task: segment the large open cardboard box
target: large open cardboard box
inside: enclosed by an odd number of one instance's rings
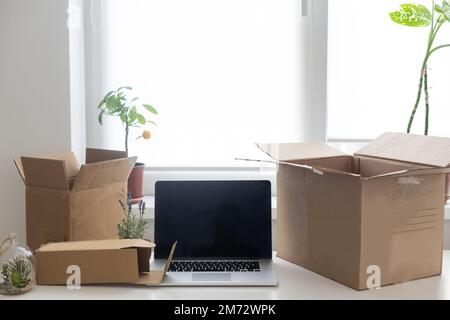
[[[442,261],[444,209],[446,198],[446,175],[450,170],[450,139],[393,133],[385,133],[353,156],[345,154],[328,146],[319,144],[258,144],[259,148],[273,158],[279,165],[277,176],[277,247],[278,256],[322,275],[359,290],[367,289],[367,280],[373,270],[370,266],[379,266],[382,286],[441,274]]]
[[[20,157],[13,160],[26,186],[26,221],[27,243],[33,250],[46,243],[53,242],[83,240],[112,239],[117,238],[117,225],[123,218],[123,212],[118,200],[127,202],[127,180],[136,161],[136,157],[127,158],[126,152],[96,149],[86,149],[86,164],[80,166],[73,152],[29,157]]]
[[[121,240],[114,240],[80,241],[71,242],[51,243],[43,246],[36,250],[37,281],[38,285],[66,285],[69,278],[75,270],[79,271],[80,284],[128,284],[152,286],[157,286],[162,282],[172,259],[176,244],[173,245],[166,264],[163,270],[150,270],[150,257],[155,244],[150,241],[129,239]]]

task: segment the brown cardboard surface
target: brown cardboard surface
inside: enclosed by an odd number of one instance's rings
[[[78,173],[80,166],[78,161],[75,156],[74,152],[68,152],[64,153],[59,153],[44,155],[33,156],[32,158],[59,160],[63,161],[65,166],[66,172],[67,177],[75,177]],[[22,163],[21,157],[14,158],[14,162],[23,180],[25,181],[25,176]]]
[[[66,191],[61,191],[47,188],[37,187],[26,187],[26,220],[27,242],[28,246],[33,249],[38,248],[41,244],[45,244],[49,242],[62,241],[66,241],[70,240],[68,231],[69,225],[69,199],[70,193]]]
[[[316,143],[295,143],[273,144],[268,144],[258,143],[257,147],[267,154],[273,159],[279,161],[306,160],[312,159],[327,158],[345,156],[349,156],[342,152],[327,145]]]
[[[422,166],[414,164],[395,161],[381,159],[362,157],[355,157],[355,160],[358,161],[358,173],[363,177],[373,177],[388,174],[395,172],[404,171],[421,168],[427,168],[426,166]]]
[[[443,195],[445,191],[445,176],[441,174],[432,174],[421,177],[418,184],[400,184],[397,178],[387,178],[363,182],[362,207],[361,269],[359,289],[366,289],[367,267],[371,265],[380,266],[382,286],[440,274],[443,245],[443,224],[444,218]]]
[[[172,246],[169,256],[163,270],[153,270],[149,272],[147,272],[141,273],[139,280],[134,284],[139,284],[149,286],[156,286],[160,284],[163,280],[165,276],[172,261],[173,257],[177,245],[176,241]]]
[[[447,167],[450,162],[450,139],[446,138],[427,136],[389,132],[382,135],[357,152],[356,155],[388,159],[438,167]]]
[[[83,240],[91,240],[112,239],[117,238],[117,225],[121,222],[124,217],[123,210],[119,204],[119,200],[126,204],[127,198],[127,184],[123,182],[104,186],[99,188],[89,189],[83,191],[73,192],[69,194],[69,200],[70,204],[69,217],[70,224],[69,231],[69,239],[74,241]]]
[[[368,179],[376,179],[386,177],[406,177],[404,178],[410,177],[411,179],[415,179],[415,177],[418,177],[422,175],[435,174],[441,173],[442,174],[448,174],[450,171],[450,167],[446,168],[421,168],[406,170],[399,171],[380,175],[371,177]]]
[[[309,170],[286,165],[280,165],[277,180],[277,234],[278,256],[325,276],[353,287],[358,284],[360,241],[360,201],[358,197],[361,187],[361,180],[357,177],[328,173],[320,176]]]
[[[450,174],[447,174],[446,177],[446,199],[447,201],[450,200]]]
[[[14,162],[26,186],[27,243],[33,250],[50,241],[96,240],[117,238],[117,224],[123,219],[123,211],[119,204],[119,199],[126,204],[127,192],[127,180],[136,160],[136,157],[108,160],[80,166],[73,152],[16,158]],[[121,152],[116,152],[109,150],[90,149],[87,153],[91,161],[103,160],[109,157],[118,157],[125,154]]]
[[[69,251],[51,252],[36,252],[37,270],[37,283],[40,285],[61,285],[65,284],[70,274],[67,273],[67,268],[72,265],[80,267],[81,275],[81,284],[127,283],[137,281],[139,278],[137,259],[137,249],[124,249],[122,250]]]
[[[310,166],[316,168],[331,169],[343,172],[352,173],[359,173],[353,170],[352,159],[354,159],[350,156],[338,156],[340,157],[326,158],[316,159],[302,160],[298,160],[290,161],[290,163],[299,164]]]
[[[109,150],[101,149],[87,148],[86,151],[86,164],[101,162],[111,160],[127,158],[128,157],[127,152],[123,151]]]
[[[446,150],[449,139],[420,138],[388,133],[354,157],[342,155],[326,148],[322,149],[303,144],[288,147],[289,151],[274,152],[272,146],[260,147],[263,151],[273,156],[279,168],[277,175],[277,234],[278,256],[357,290],[367,289],[368,267],[375,265],[381,268],[381,285],[393,284],[440,274],[442,261],[444,208],[449,183],[445,180],[450,170],[447,166],[450,160]]]
[[[150,258],[152,249],[155,245],[150,242],[142,240],[118,240],[84,241],[57,243],[53,243],[42,247],[36,251],[37,281],[39,285],[57,285],[66,284],[67,279],[70,275],[67,272],[67,268],[74,265],[79,267],[81,272],[81,284],[112,284],[116,283],[153,286],[159,285],[163,279],[167,271],[167,267],[171,262],[176,245],[176,242],[173,246],[166,265],[163,270],[150,270]]]
[[[320,166],[315,167],[307,164],[300,164],[304,161],[300,161],[294,160],[296,161],[285,162],[287,161],[273,162],[279,165],[285,165],[294,167],[301,168],[311,171],[317,174],[322,175],[325,173],[336,173],[342,175],[353,176],[360,177],[360,174],[356,173],[353,173],[352,170],[346,171],[342,171],[338,169],[334,169],[335,165],[339,165],[340,161],[336,161],[334,165],[330,165],[331,168],[323,167],[325,166],[319,167]],[[327,159],[329,161],[325,162],[331,164],[334,163],[330,160],[334,160],[345,159],[344,157],[342,158],[331,158]],[[311,161],[306,159],[304,163],[308,163]],[[314,160],[316,159],[311,159]],[[318,159],[321,160],[323,159]]]
[[[80,165],[74,153],[72,152],[65,152],[67,153],[62,153],[50,154],[38,156],[38,158],[60,160],[64,161],[67,177],[75,177],[78,173],[80,166]]]
[[[155,244],[151,242],[145,240],[139,239],[106,239],[104,240],[82,241],[60,242],[54,243],[50,243],[42,247],[37,251],[42,252],[46,252],[53,251],[51,252],[68,251],[83,251],[87,250],[91,251],[100,250],[113,250],[129,248],[154,248]]]
[[[23,166],[22,162],[21,157],[16,157],[18,158],[13,159],[14,163],[23,182],[25,185],[25,175],[24,173]]]
[[[22,157],[21,160],[26,186],[32,186],[43,187],[60,190],[68,191],[69,187],[65,165],[64,161],[60,160],[47,159],[26,157]]]
[[[89,189],[93,189],[116,183],[122,183],[126,182],[135,164],[137,157],[129,157],[131,158],[118,159],[82,165],[73,186],[72,191],[75,192]]]

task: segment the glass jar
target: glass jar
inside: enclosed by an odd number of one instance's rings
[[[36,274],[35,261],[33,253],[29,248],[16,242],[17,238],[15,234],[11,234],[6,240],[4,240],[0,247],[0,294],[13,295],[25,293],[33,288],[36,282]]]

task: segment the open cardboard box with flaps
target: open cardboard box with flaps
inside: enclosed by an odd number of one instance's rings
[[[367,283],[369,269],[375,265],[381,270],[380,285],[387,285],[440,274],[442,261],[444,213],[445,202],[449,195],[445,180],[450,170],[450,139],[395,133],[385,133],[351,156],[329,146],[315,143],[283,144],[258,144],[259,148],[267,154],[278,164],[277,181],[277,253],[280,257],[356,289],[366,289],[371,285]]]
[[[80,284],[129,284],[151,286],[157,286],[163,281],[173,257],[177,242],[173,244],[165,266],[162,270],[150,270],[150,257],[155,244],[146,240],[132,239],[114,239],[108,240],[64,242],[47,244],[36,250],[37,280],[38,285],[65,285],[71,273],[68,273],[69,267],[76,266],[79,271]]]
[[[385,133],[357,152],[352,156],[327,145],[314,143],[257,144],[258,148],[266,153],[277,163],[314,169],[317,172],[337,172],[361,177],[363,179],[373,179],[384,176],[401,175],[411,173],[427,173],[426,169],[431,169],[435,172],[440,171],[444,172],[449,171],[450,155],[450,139],[435,137],[396,133]],[[439,167],[443,170],[435,170]]]
[[[123,218],[123,212],[119,204],[119,199],[126,204],[127,194],[127,180],[136,161],[136,157],[127,157],[126,152],[98,149],[86,149],[86,164],[80,165],[73,152],[26,157],[18,157],[14,161],[20,175],[26,187],[26,218],[27,244],[34,250],[42,244],[49,242],[109,239],[117,238],[117,225]]]

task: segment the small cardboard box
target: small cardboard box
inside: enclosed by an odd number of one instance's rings
[[[314,144],[259,144],[258,147],[274,159],[279,165],[277,176],[277,247],[278,256],[303,267],[353,288],[360,290],[368,288],[368,279],[374,270],[378,270],[382,286],[441,274],[442,265],[444,209],[446,197],[446,175],[450,170],[450,139],[393,133],[385,133],[353,156],[345,154],[326,145]]]
[[[45,245],[36,250],[37,281],[38,285],[65,285],[74,270],[70,267],[74,266],[79,270],[80,284],[131,284],[151,286],[160,285],[166,273],[172,259],[176,243],[173,246],[167,262],[163,270],[150,270],[150,257],[155,244],[144,240],[124,240],[114,239],[112,240],[82,241],[53,243]]]
[[[15,160],[15,164],[26,186],[26,221],[27,243],[31,249],[36,249],[42,244],[50,242],[108,239],[117,238],[117,225],[123,218],[123,212],[118,201],[122,200],[126,204],[127,194],[127,180],[136,161],[136,157],[127,158],[125,152],[96,149],[86,149],[86,164],[81,167],[73,152],[29,157],[20,157]]]

